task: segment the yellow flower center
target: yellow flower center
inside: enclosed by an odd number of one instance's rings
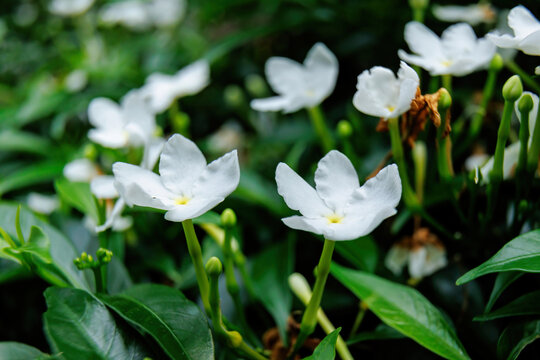
[[[336,214],[332,214],[327,216],[326,217],[326,218],[329,224],[334,224],[341,223],[343,219],[343,217]]]
[[[453,63],[453,61],[449,60],[445,60],[444,62],[443,60],[441,64],[445,67],[448,67],[452,65]]]
[[[393,112],[395,109],[395,107],[390,105],[385,108],[391,112]]]
[[[182,196],[184,197],[180,197],[176,199],[175,200],[175,205],[183,205],[187,204],[190,200],[189,198]]]

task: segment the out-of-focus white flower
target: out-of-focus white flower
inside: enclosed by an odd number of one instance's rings
[[[483,23],[493,23],[496,18],[496,13],[493,7],[489,4],[483,4],[479,3],[465,6],[459,6],[455,5],[443,6],[435,4],[432,10],[435,17],[440,20],[448,22],[466,22],[474,26]]]
[[[454,24],[445,30],[440,38],[428,28],[424,25],[418,22],[409,22],[405,27],[405,39],[409,47],[416,55],[409,54],[402,50],[398,50],[399,57],[407,63],[417,65],[429,71],[431,75],[448,75],[463,76],[488,66],[495,53],[496,49],[492,42],[484,38],[478,39],[470,25],[465,23]]]
[[[540,23],[528,9],[521,5],[520,5],[513,8],[508,15],[508,25],[514,30],[514,36],[507,34],[500,34],[498,31],[487,34],[487,38],[499,47],[506,48],[511,48],[518,49],[529,55],[540,55]]]
[[[129,229],[133,226],[133,218],[130,216],[120,217],[122,216],[115,216],[112,222],[110,227],[113,231],[118,232],[122,232]],[[100,226],[96,226],[95,220],[89,216],[84,216],[83,223],[86,229],[87,229],[93,234],[100,232],[97,230]],[[110,208],[107,208],[107,217],[111,216]]]
[[[535,75],[540,75],[540,66],[537,66],[535,69]]]
[[[42,214],[49,215],[54,211],[59,208],[60,204],[58,197],[55,195],[46,195],[38,193],[32,192],[27,195],[27,204],[29,208],[35,212]]]
[[[284,163],[279,163],[276,170],[276,180],[278,188],[278,192],[284,199],[289,208],[300,212],[303,216],[292,216],[281,220],[290,228],[307,231],[323,236],[329,240],[352,240],[368,234],[374,229],[385,219],[395,214],[401,195],[402,188],[397,166],[393,164],[386,167],[379,172],[376,177],[369,180],[361,187],[355,170],[349,159],[339,151],[333,149],[319,161],[315,176],[316,190]]]
[[[77,159],[70,162],[64,166],[63,173],[64,177],[73,182],[89,182],[95,177],[99,175],[98,168],[93,162],[85,158]]]
[[[303,64],[284,57],[272,57],[265,64],[265,74],[271,87],[280,96],[254,100],[250,103],[252,108],[259,111],[282,111],[287,114],[303,108],[310,108],[318,105],[331,94],[334,89],[338,73],[338,62],[334,54],[323,43],[316,43],[309,51]]]
[[[469,156],[465,161],[464,166],[467,171],[471,171],[480,167],[486,163],[489,158],[489,155],[485,154],[476,154]]]
[[[105,24],[111,25],[120,24],[132,30],[139,31],[146,30],[153,26],[160,27],[166,27],[174,25],[180,22],[184,16],[186,5],[185,0],[153,0],[149,1],[133,0],[118,2],[108,4],[103,7],[100,12],[100,20]]]
[[[241,126],[235,122],[228,122],[219,128],[218,131],[211,135],[208,139],[208,146],[211,151],[217,153],[221,153],[226,152],[242,147],[244,142],[244,133]]]
[[[176,99],[184,96],[196,94],[208,85],[210,68],[207,60],[200,60],[183,68],[174,75],[168,75],[160,73],[151,74],[146,80],[145,84],[140,90],[142,96],[148,103],[151,109],[156,113],[160,113],[169,108]]]
[[[393,245],[390,249],[385,259],[385,266],[397,276],[401,273],[406,264],[408,266],[409,276],[414,279],[420,279],[430,275],[447,265],[446,252],[444,247],[434,234],[431,234],[427,228],[419,228],[412,237],[407,237],[400,242]]]
[[[66,88],[69,92],[74,93],[81,91],[87,85],[88,81],[88,77],[86,71],[78,69],[71,72],[67,75],[65,79],[65,84],[64,82]]]
[[[152,0],[148,5],[148,11],[152,20],[153,24],[158,27],[166,27],[175,25],[181,21],[184,16],[186,7],[186,0]]]
[[[87,11],[93,4],[95,0],[52,0],[49,4],[48,10],[52,13],[56,15],[68,17],[75,16],[79,15]]]
[[[503,179],[507,179],[512,177],[518,162],[520,149],[520,142],[518,141],[506,147],[504,151],[503,164]],[[535,129],[539,105],[539,98],[536,94],[526,91],[520,96],[529,95],[533,98],[533,107],[529,115],[529,136],[528,145],[530,146]],[[494,162],[494,157],[492,156],[480,169],[482,176],[482,183],[489,183],[489,174],[493,168]],[[522,121],[520,111],[518,110],[519,98],[515,103],[515,112],[517,117],[520,122]]]
[[[38,9],[36,5],[30,2],[22,2],[17,8],[13,17],[13,22],[19,26],[25,27],[29,26],[34,23],[38,16]]]
[[[417,89],[419,85],[419,77],[415,71],[402,61],[400,67],[397,79],[392,71],[386,68],[377,66],[363,72],[358,76],[357,85],[357,91],[353,98],[353,105],[360,111],[369,115],[380,117],[386,119],[397,117],[410,109],[411,103],[415,97]]]
[[[118,197],[118,193],[114,185],[114,176],[108,175],[101,175],[96,177],[91,181],[90,186],[91,192],[99,199],[113,199]]]
[[[166,210],[165,219],[178,222],[191,219],[203,214],[224,200],[225,197],[235,190],[239,182],[240,174],[236,150],[230,152],[218,159],[207,165],[204,155],[192,141],[179,134],[174,134],[167,142],[160,157],[159,170],[160,176],[146,169],[129,164],[117,162],[113,165],[116,187],[124,200],[130,206],[136,205]]]
[[[153,138],[156,129],[155,116],[142,98],[142,94],[136,90],[132,90],[122,100],[120,105],[107,98],[97,98],[91,101],[88,110],[88,117],[90,122],[95,128],[88,131],[88,137],[93,141],[105,147],[112,148],[118,148],[130,145],[135,146],[139,146],[143,145]]]

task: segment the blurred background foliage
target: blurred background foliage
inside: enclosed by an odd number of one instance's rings
[[[225,203],[237,212],[241,228],[238,235],[249,258],[265,258],[263,265],[273,262],[262,251],[285,241],[296,242],[295,270],[310,275],[322,245],[308,233],[291,233],[279,219],[291,213],[277,194],[273,178],[276,164],[283,160],[303,174],[313,174],[316,161],[323,155],[304,111],[284,116],[272,113],[256,113],[249,108],[249,100],[272,94],[264,80],[264,63],[270,56],[284,56],[301,61],[315,42],[323,42],[337,55],[340,69],[336,90],[323,105],[329,126],[333,129],[341,118],[351,121],[354,131],[352,139],[357,166],[362,179],[373,170],[389,149],[388,135],[374,132],[377,121],[357,112],[352,106],[357,74],[377,65],[398,69],[397,49],[408,49],[403,39],[403,27],[412,17],[407,0],[222,0],[189,0],[184,18],[175,26],[134,31],[119,25],[106,26],[98,22],[98,10],[109,1],[97,0],[87,13],[76,17],[61,17],[50,14],[47,0],[3,0],[0,4],[0,196],[4,202],[24,202],[28,191],[54,193],[54,180],[62,176],[62,169],[68,161],[85,156],[99,159],[106,168],[121,155],[91,144],[86,135],[89,128],[86,111],[89,102],[96,97],[109,97],[117,101],[131,89],[142,86],[146,77],[156,71],[170,74],[201,57],[211,61],[211,84],[199,94],[177,101],[183,116],[189,116],[191,137],[211,159],[220,156],[227,146],[239,147],[242,171],[241,186]],[[419,290],[453,319],[460,338],[473,358],[494,358],[497,339],[504,322],[471,322],[472,317],[481,312],[492,285],[492,279],[472,283],[464,289],[453,284],[459,275],[488,258],[502,245],[500,241],[473,245],[475,238],[456,243],[446,243],[451,265],[419,284]],[[191,292],[194,278],[179,225],[163,221],[161,214],[133,210],[134,227],[117,238],[116,256],[123,260],[134,282],[153,282],[173,285]],[[43,282],[0,260],[0,340],[20,341],[46,350],[47,346],[41,330],[41,315],[45,309],[42,293],[46,286]],[[392,358],[429,359],[435,356],[410,340],[404,338],[389,341],[358,343],[356,349],[367,358]],[[322,303],[334,323],[349,327],[357,310],[355,298],[335,281],[330,281]],[[96,239],[81,223],[80,214],[63,203],[62,210],[47,220],[67,234],[81,251]],[[410,231],[409,225],[392,231],[388,221],[375,232],[376,244],[370,241],[365,250],[378,272],[391,277],[381,260],[391,244]],[[455,99],[471,99],[483,86],[485,71],[454,80]],[[272,325],[272,319],[253,305],[248,316],[258,335]],[[499,120],[495,112],[488,119],[485,140],[489,149],[493,149]],[[157,118],[165,134],[175,133],[179,126],[168,111]],[[447,226],[461,232],[454,219],[445,218],[448,209],[435,207],[431,211]],[[515,61],[531,73],[538,64],[537,59],[520,53]],[[425,23],[438,34],[449,25],[435,19],[428,10]],[[540,283],[530,274],[526,274],[512,286],[518,288]],[[229,129],[233,141],[222,145],[214,134]],[[540,2],[532,0],[520,2],[540,16]],[[496,9],[510,9],[516,1],[492,1]],[[452,112],[456,118],[462,112],[465,101],[456,101]],[[364,327],[368,329],[377,325],[376,317],[368,313]],[[468,152],[455,158],[455,169],[461,169]],[[482,37],[492,26],[480,25],[474,29]],[[530,346],[522,356],[538,354],[538,347]],[[500,111],[501,95],[495,93],[494,108]],[[205,241],[205,254],[213,254],[212,242]],[[466,4],[470,1],[441,1],[437,4]],[[224,298],[224,310],[233,311],[231,301]],[[511,73],[504,70],[499,78],[501,84]],[[348,263],[338,255],[337,262]]]

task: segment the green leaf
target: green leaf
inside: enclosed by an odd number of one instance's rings
[[[311,356],[305,358],[304,360],[335,360],[335,348],[339,333],[341,330],[341,328],[337,328],[325,337],[321,342],[316,348]]]
[[[54,161],[45,161],[40,163],[34,163],[0,179],[0,195],[4,194],[8,192],[30,186],[51,181],[62,174],[64,162]]]
[[[528,345],[540,337],[540,320],[533,320],[535,321],[522,322],[508,326],[503,332],[499,338],[497,349],[498,358],[503,359],[512,360],[517,359],[522,350]]]
[[[105,305],[84,290],[69,288],[50,287],[44,292],[48,308],[44,315],[44,328],[50,344],[54,351],[61,352],[65,359],[90,360],[118,360],[141,359],[149,355],[138,345],[137,337],[126,332],[123,327],[116,323],[114,318]]]
[[[274,183],[271,183],[254,172],[243,170],[239,185],[233,194],[235,196],[267,208],[275,214],[279,216],[284,216],[289,213],[283,201],[276,191]]]
[[[99,211],[97,207],[96,201],[90,190],[90,186],[88,183],[72,182],[66,179],[60,179],[55,182],[55,187],[57,192],[63,200],[84,214],[89,215],[96,223],[100,223],[99,218]]]
[[[511,271],[518,271],[531,272],[535,273],[540,272],[540,229],[538,229],[519,236],[509,242],[502,248],[491,258],[479,266],[471,270],[457,280],[455,284],[461,285],[483,275],[496,272]]]
[[[288,282],[288,276],[292,273],[294,264],[294,241],[287,241],[269,248],[257,256],[254,260],[251,275],[253,282],[253,289],[257,297],[273,317],[280,333],[281,339],[287,339],[286,332],[287,319],[290,313],[292,305],[292,295],[289,289]]]
[[[353,265],[357,267],[358,269],[373,273],[375,270],[377,264],[378,252],[377,247],[371,236],[366,236],[353,241],[346,241],[336,242],[336,251]]]
[[[492,312],[475,317],[474,320],[479,321],[486,321],[504,317],[523,315],[535,315],[540,314],[540,289],[531,293],[526,294],[512,301],[506,305]]]
[[[523,272],[513,271],[509,271],[507,272],[502,272],[497,275],[494,286],[487,304],[484,311],[489,313],[496,301],[505,289],[512,283],[524,274]]]
[[[468,355],[451,327],[440,312],[422,295],[415,289],[383,279],[375,275],[342,267],[332,263],[331,270],[332,274],[345,286],[361,299],[369,308],[374,313],[386,324],[394,328],[426,348],[443,357],[450,359],[469,359]]]
[[[22,343],[14,342],[0,342],[0,359],[13,360],[22,360],[41,359],[45,359],[50,358],[45,354],[39,350],[31,346]]]
[[[10,129],[0,131],[0,151],[22,152],[40,155],[50,155],[54,150],[51,143],[48,139],[41,137],[29,132],[18,131]]]
[[[30,235],[26,242],[23,246],[19,247],[19,250],[33,255],[37,257],[42,261],[48,264],[52,263],[52,259],[50,253],[50,241],[46,234],[44,233],[42,229],[34,225],[31,228]]]
[[[101,295],[100,299],[127,321],[151,335],[160,345],[165,352],[173,359],[205,360],[214,358],[214,348],[210,330],[206,318],[197,305],[186,299],[182,293],[175,289],[161,285],[146,284],[136,286],[116,296]]]
[[[388,326],[384,324],[380,324],[374,331],[366,332],[359,333],[350,338],[347,342],[348,345],[356,344],[356,343],[364,341],[373,340],[399,339],[405,337],[404,335],[393,328]]]

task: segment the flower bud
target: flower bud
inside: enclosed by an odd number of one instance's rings
[[[240,86],[236,85],[229,85],[225,88],[224,93],[224,99],[227,105],[233,108],[236,108],[241,106],[244,102],[244,94]]]
[[[205,268],[208,275],[208,276],[213,277],[217,277],[222,273],[223,267],[221,261],[216,257],[211,257],[206,264]]]
[[[236,348],[240,346],[242,344],[243,340],[241,334],[236,331],[229,331],[227,332],[229,344],[232,348]]]
[[[447,109],[451,106],[452,102],[452,99],[450,94],[447,89],[443,88],[442,88],[438,91],[440,92],[439,103],[439,107],[444,108],[442,109]]]
[[[292,291],[302,302],[302,303],[307,304],[311,298],[312,294],[310,287],[307,281],[304,276],[298,273],[292,273],[288,278],[289,287]]]
[[[100,265],[109,263],[112,259],[113,254],[110,250],[102,248],[100,248],[96,251],[96,255],[98,259],[98,261]]]
[[[252,75],[248,75],[245,79],[245,86],[250,95],[256,98],[260,97],[264,97],[266,94],[266,85],[263,78],[260,76],[256,74],[250,74]]]
[[[502,58],[500,54],[496,53],[492,59],[490,63],[489,68],[491,70],[500,71],[504,65],[504,61]]]
[[[232,227],[236,225],[237,219],[235,213],[232,209],[228,208],[222,212],[221,217],[221,225],[224,227],[228,228]]]
[[[95,160],[97,158],[98,154],[98,152],[95,145],[90,143],[85,146],[83,151],[84,153],[84,157],[91,160]]]
[[[518,102],[518,110],[522,113],[529,113],[532,109],[534,105],[533,100],[531,95],[526,93],[521,96]]]
[[[348,138],[352,135],[353,131],[353,130],[352,126],[350,122],[346,120],[342,120],[338,122],[337,127],[337,132],[340,138]]]
[[[522,95],[523,89],[522,83],[518,75],[514,75],[508,79],[504,85],[502,92],[503,96],[506,101],[515,102]]]

